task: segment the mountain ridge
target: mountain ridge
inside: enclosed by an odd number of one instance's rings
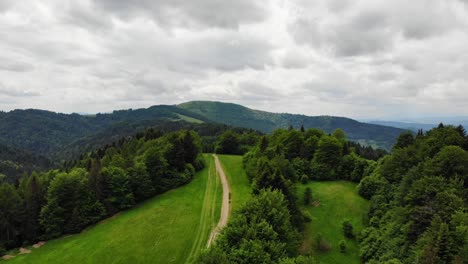
[[[0,143],[31,152],[49,158],[57,160],[57,154],[65,152],[64,148],[76,142],[83,142],[84,139],[104,136],[109,137],[117,135],[127,136],[160,123],[176,121],[182,121],[190,123],[217,123],[237,127],[253,129],[266,133],[278,128],[286,128],[290,126],[298,128],[302,125],[306,128],[318,128],[330,133],[341,127],[353,141],[390,150],[397,136],[406,130],[383,126],[362,123],[350,118],[330,116],[309,116],[301,114],[275,113],[252,109],[238,104],[213,101],[190,101],[176,105],[155,105],[147,108],[120,110],[115,110],[110,113],[99,113],[91,115],[68,114],[36,109],[14,110],[7,112],[0,112]]]

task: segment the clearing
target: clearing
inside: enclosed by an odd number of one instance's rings
[[[309,253],[316,257],[322,264],[337,264],[341,263],[346,264],[360,263],[358,243],[354,240],[344,238],[342,227],[343,220],[349,219],[353,225],[355,233],[356,234],[362,230],[364,226],[364,218],[367,213],[369,205],[368,201],[358,195],[355,183],[340,181],[335,181],[331,182],[312,182],[305,185],[298,185],[298,196],[303,207],[309,212],[312,217],[312,221],[306,225],[306,238],[303,242],[300,249],[303,254]],[[315,239],[318,233],[331,245],[331,249],[327,252],[321,252],[316,249],[316,244]],[[312,191],[312,204],[308,206],[303,205],[305,187],[310,187]],[[347,247],[347,254],[340,253],[339,244],[340,240],[345,240]]]

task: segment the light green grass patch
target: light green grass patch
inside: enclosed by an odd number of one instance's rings
[[[358,195],[356,188],[356,184],[342,181],[336,181],[332,182],[314,182],[304,185],[298,185],[298,195],[303,208],[309,212],[312,217],[312,221],[306,225],[305,238],[300,249],[301,253],[305,254],[309,253],[317,258],[322,264],[345,264],[360,263],[358,243],[352,239],[345,239],[342,230],[342,223],[345,219],[349,219],[352,223],[356,234],[362,230],[364,226],[364,217],[368,210],[369,205],[368,201]],[[327,240],[331,245],[331,250],[325,253],[316,250],[316,246],[315,239],[318,233],[322,234],[323,238]],[[304,206],[304,189],[309,186],[312,190],[312,201],[316,201],[316,205]],[[347,254],[340,253],[339,246],[340,240],[345,240],[347,245]]]
[[[204,123],[203,121],[192,117],[186,116],[181,114],[177,114],[181,120],[187,121],[187,122],[199,124]]]

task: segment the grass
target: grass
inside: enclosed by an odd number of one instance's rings
[[[203,121],[198,119],[183,115],[179,114],[177,114],[181,120],[187,121],[187,122],[199,124],[204,123]]]
[[[222,166],[228,180],[231,191],[231,211],[235,212],[236,211],[241,208],[244,203],[250,198],[252,190],[251,185],[245,172],[243,168],[242,160],[243,158],[242,156],[232,155],[218,155]]]
[[[368,202],[357,194],[356,188],[356,184],[342,181],[337,181],[333,182],[314,182],[304,185],[298,185],[298,195],[303,205],[304,191],[306,187],[312,188],[312,201],[318,201],[318,206],[303,206],[303,208],[309,212],[312,217],[312,221],[306,227],[306,237],[300,249],[301,253],[305,254],[309,253],[317,258],[322,264],[334,264],[345,263],[347,264],[360,263],[358,245],[355,240],[344,238],[342,227],[343,220],[349,219],[353,225],[355,233],[360,232],[364,226],[363,220],[369,206]],[[319,232],[325,240],[330,243],[332,249],[327,252],[321,252],[316,249],[316,245],[315,238]],[[339,246],[340,240],[345,240],[347,247],[347,254],[340,253]]]
[[[196,258],[201,249],[205,248],[212,227],[216,225],[219,215],[222,189],[219,178],[215,172],[214,161],[211,155],[205,155],[207,167],[198,173],[190,183],[177,189],[166,192],[141,204],[137,207],[110,218],[78,234],[49,241],[41,248],[32,250],[31,254],[18,256],[11,260],[4,262],[9,264],[20,263],[157,263],[189,263]]]

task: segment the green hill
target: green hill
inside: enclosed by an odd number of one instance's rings
[[[273,113],[250,109],[240,105],[230,103],[226,103],[205,101],[194,101],[177,105],[181,108],[193,112],[213,121],[234,126],[250,128],[268,133],[278,128],[286,128],[290,126],[298,128],[302,125],[306,128],[319,128],[331,134],[335,129],[340,128],[344,130],[350,140],[356,141],[364,144],[382,148],[389,150],[393,145],[397,137],[405,130],[392,127],[363,123],[348,118],[329,116],[311,116],[282,113]]]
[[[204,155],[207,167],[196,174],[191,182],[177,189],[169,191],[144,202],[133,209],[120,213],[93,226],[78,234],[64,237],[47,242],[43,247],[37,249],[30,247],[31,253],[17,256],[5,263],[142,263],[192,263],[205,247],[211,231],[219,219],[222,190],[219,178],[216,173],[213,159],[211,155]],[[237,211],[248,198],[251,191],[250,184],[245,173],[242,168],[242,156],[220,155],[219,157],[229,182],[232,194],[232,202],[233,210]],[[17,250],[9,253],[16,255]]]
[[[205,248],[211,229],[216,225],[219,215],[221,196],[221,188],[219,179],[216,174],[212,156],[205,155],[207,165],[205,169],[196,174],[192,182],[177,189],[169,191],[145,202],[133,209],[118,214],[76,235],[67,236],[47,242],[43,247],[37,249],[33,248],[30,254],[17,256],[5,263],[148,263],[184,263],[195,258],[201,249]]]

